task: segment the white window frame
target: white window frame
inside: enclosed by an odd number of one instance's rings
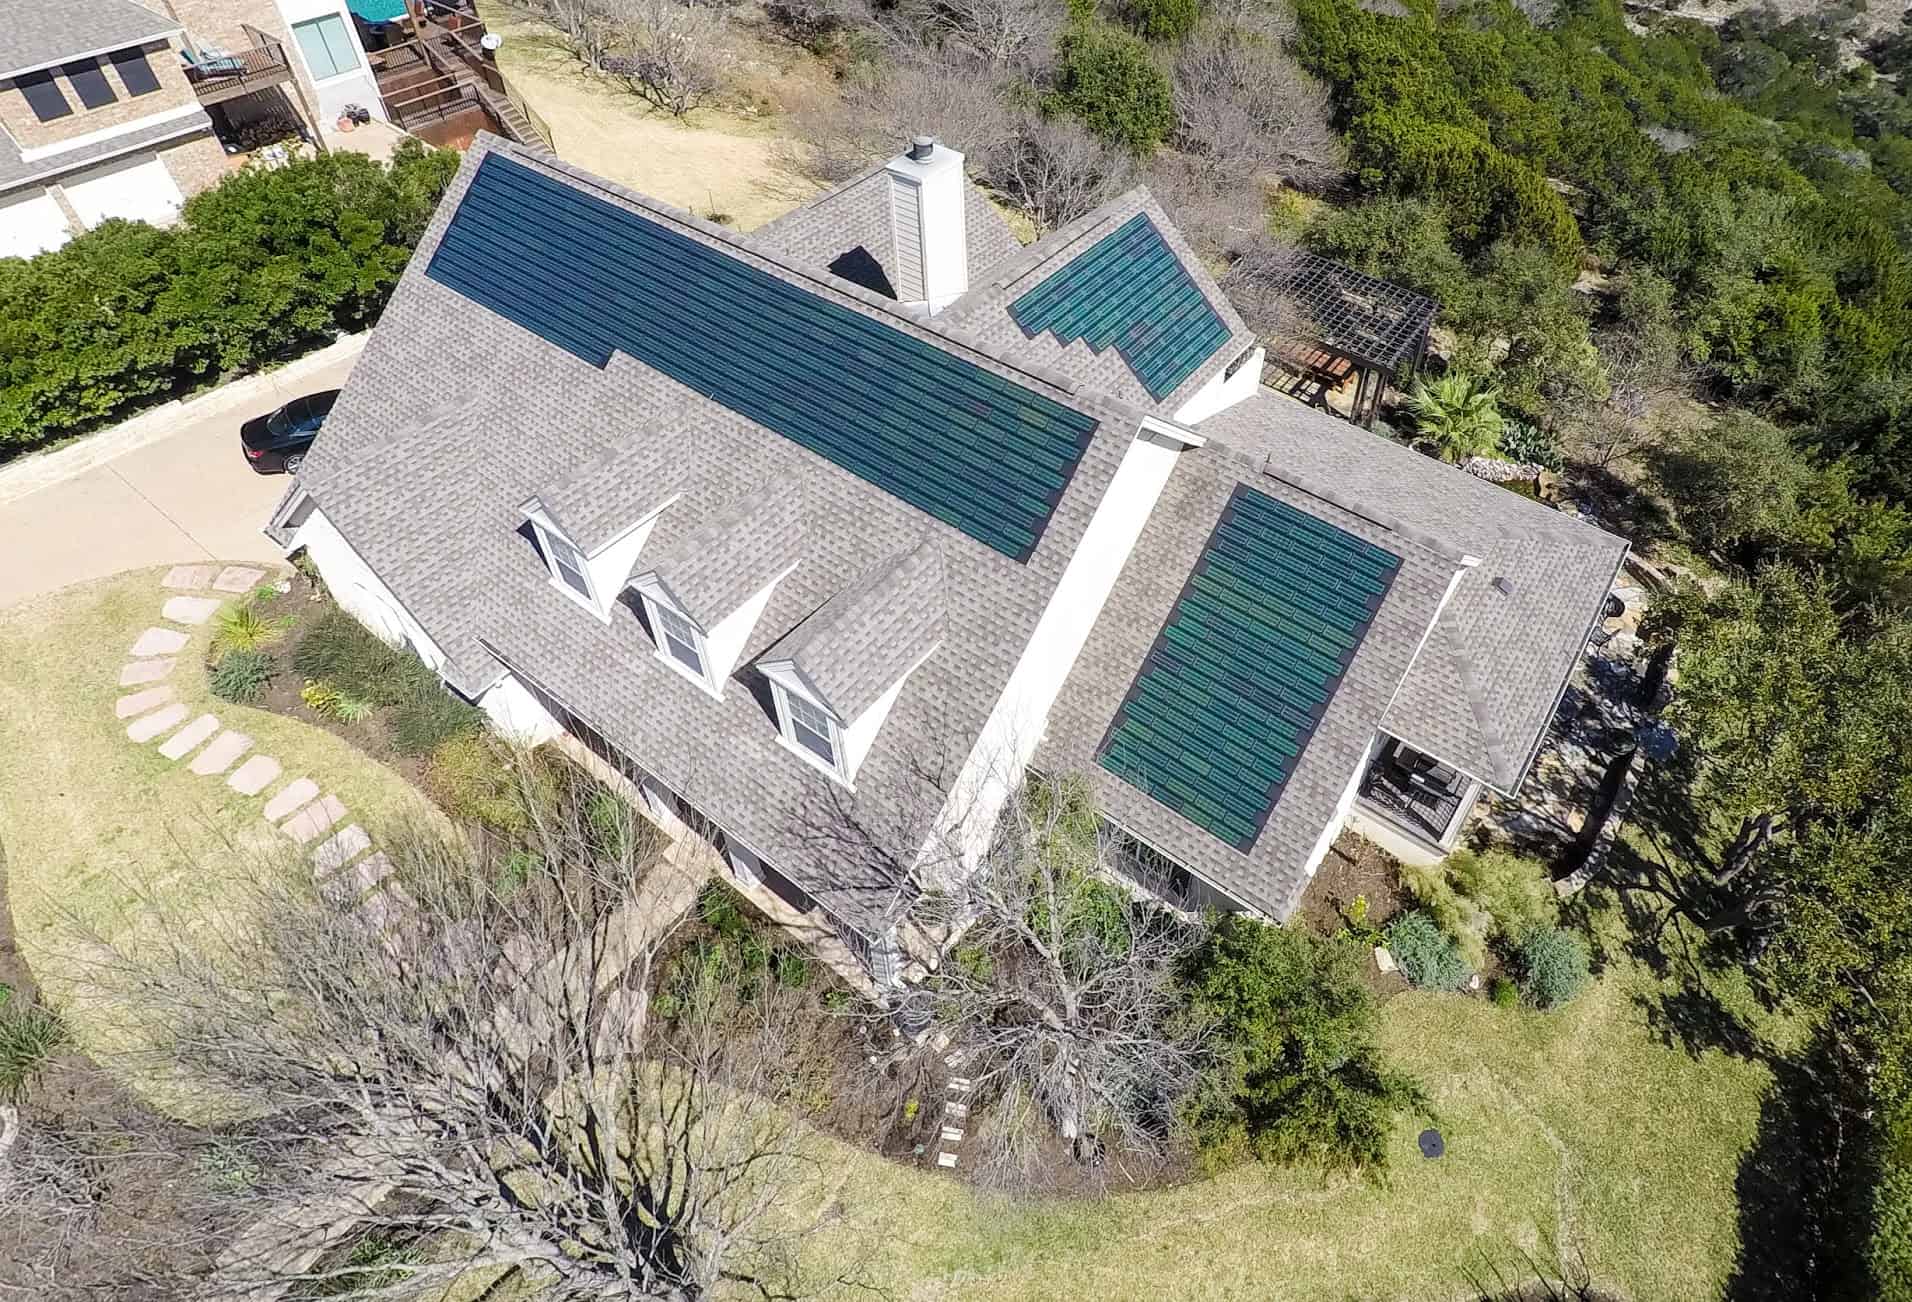
[[[773,693],[776,698],[781,744],[812,766],[847,788],[853,788],[845,767],[845,742],[843,725],[833,712],[807,696],[792,691],[783,684],[772,679]],[[797,722],[794,705],[798,701],[821,716],[827,725],[827,739],[835,763],[827,761],[796,735]],[[806,723],[804,728],[813,733],[817,731]]]
[[[568,598],[588,610],[602,622],[609,623],[608,613],[603,609],[590,572],[589,559],[584,552],[567,538],[533,519],[533,526],[537,533],[541,553],[547,565],[550,584]],[[583,580],[586,590],[581,593],[563,577],[557,557],[557,547],[562,547],[577,559],[573,567]]]
[[[328,13],[316,14],[289,24],[290,33],[315,85],[326,85],[363,73],[366,69],[365,58],[360,48],[352,19],[347,11],[335,10]],[[323,32],[321,25],[329,21],[337,23],[348,53],[353,57],[351,67],[321,74],[306,52],[306,42],[301,39],[300,28],[310,28]],[[319,38],[327,53],[328,62],[336,63],[331,41],[321,34]]]
[[[699,624],[682,611],[659,601],[646,592],[644,600],[655,643],[655,656],[684,677],[700,686],[712,696],[721,699],[721,687],[711,677],[712,662],[705,633]],[[670,648],[670,637],[666,635],[667,615],[682,621],[691,635],[691,649],[702,667],[701,673],[685,663]]]

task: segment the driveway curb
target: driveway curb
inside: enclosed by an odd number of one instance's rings
[[[30,455],[0,469],[0,504],[8,503],[85,473],[128,452],[160,440],[177,431],[182,422],[205,418],[257,401],[277,389],[287,389],[329,365],[356,358],[369,338],[369,331],[346,336],[275,369],[250,375],[186,400],[171,401],[149,409],[117,425],[96,432],[58,450]]]

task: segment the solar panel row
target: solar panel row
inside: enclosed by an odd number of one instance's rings
[[[1238,486],[1116,715],[1098,757],[1103,767],[1243,852],[1252,848],[1401,566],[1399,557],[1262,493]]]
[[[597,367],[620,350],[1007,555],[1028,559],[1091,439],[1097,421],[938,347],[639,214],[494,154],[484,159],[427,269],[428,276]]]
[[[1229,331],[1146,214],[1140,213],[1009,305],[1012,317],[1031,338],[1047,329],[1064,343],[1081,339],[1098,352],[1113,344],[1150,394],[1158,400],[1172,392],[1227,340]]]

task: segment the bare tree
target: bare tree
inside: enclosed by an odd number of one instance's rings
[[[1062,7],[1040,0],[903,0],[896,8],[892,25],[957,62],[1000,73],[1015,71],[1028,76],[1048,63],[1065,17]]]
[[[1182,46],[1175,63],[1174,92],[1178,145],[1230,176],[1274,171],[1293,184],[1309,187],[1324,185],[1345,171],[1345,149],[1332,126],[1328,90],[1285,53],[1276,34],[1245,18],[1240,24],[1211,19],[1200,26]]]
[[[940,903],[968,927],[927,987],[981,1094],[997,1099],[986,1141],[985,1171],[1002,1184],[1025,1188],[1037,1181],[1040,1149],[1050,1133],[1071,1145],[1080,1158],[1097,1161],[1105,1135],[1133,1152],[1165,1154],[1176,1139],[1178,1105],[1194,1087],[1204,1066],[1210,1028],[1189,1013],[1176,983],[1183,964],[1201,938],[1199,928],[1124,892],[1105,879],[1113,844],[1100,828],[1091,791],[1080,781],[1032,781],[1006,816],[995,848],[965,888]]]
[[[557,28],[578,58],[591,68],[600,68],[615,40],[614,24],[608,20],[604,0],[542,0],[540,10]]]
[[[233,888],[219,920],[178,918],[157,901],[137,952],[91,943],[90,978],[113,994],[146,1051],[124,1065],[169,1080],[255,1118],[230,1140],[253,1170],[260,1219],[222,1251],[217,1283],[231,1290],[323,1281],[338,1297],[394,1296],[390,1265],[372,1267],[336,1250],[342,1236],[369,1235],[430,1245],[398,1271],[411,1292],[481,1269],[521,1272],[546,1297],[684,1300],[732,1289],[788,1298],[849,1274],[842,1249],[813,1275],[812,1241],[843,1221],[826,1154],[803,1110],[814,1080],[803,994],[734,973],[697,973],[675,985],[669,1017],[649,1013],[653,962],[704,871],[687,872],[679,850],[662,859],[622,802],[568,792],[532,802],[537,816],[527,845],[471,849],[430,830],[386,836],[394,886],[358,901],[347,870],[317,893],[275,864]]]
[[[629,54],[604,59],[604,69],[625,78],[634,91],[654,105],[679,118],[712,99],[719,87],[716,50],[723,17],[715,6],[670,0],[598,0],[607,7],[605,19]]]
[[[1310,335],[1313,328],[1305,308],[1292,289],[1298,250],[1263,232],[1258,232],[1234,250],[1235,257],[1221,279],[1222,288],[1250,328],[1265,337],[1292,338]]]
[[[1066,119],[1049,120],[1032,115],[1024,117],[998,157],[989,164],[986,177],[1006,198],[1029,214],[1042,228],[1053,229],[1074,220],[1126,189],[1133,179],[1133,161],[1125,151],[1107,144],[1078,124]]]

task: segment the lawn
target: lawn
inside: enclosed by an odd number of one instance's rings
[[[1181,1188],[1045,1209],[976,1198],[962,1184],[842,1149],[841,1198],[853,1225],[870,1234],[868,1273],[900,1299],[1219,1298],[1421,1301],[1465,1296],[1467,1267],[1563,1245],[1601,1280],[1636,1299],[1717,1297],[1739,1254],[1736,1178],[1755,1137],[1771,1071],[1757,1060],[1682,1044],[1669,1011],[1685,991],[1629,955],[1621,922],[1611,909],[1596,919],[1607,965],[1595,987],[1559,1015],[1493,1008],[1486,1000],[1407,992],[1383,1010],[1385,1049],[1428,1086],[1448,1150],[1437,1162],[1420,1157],[1412,1125],[1397,1132],[1387,1184],[1252,1168]],[[83,1044],[95,1030],[62,962],[68,912],[117,937],[137,926],[142,893],[163,891],[177,906],[216,909],[221,878],[248,856],[278,851],[258,804],[129,742],[111,710],[126,649],[163,600],[156,569],[71,588],[0,615],[0,823],[22,947],[56,999],[65,998]],[[210,707],[297,773],[317,775],[367,825],[423,813],[426,804],[400,777],[324,731],[281,716],[210,701],[199,666],[209,631],[198,631],[170,680],[189,708]],[[1751,1021],[1744,991],[1727,984],[1708,993]]]
[[[217,778],[200,777],[129,740],[113,711],[127,650],[142,629],[157,623],[164,596],[157,568],[75,586],[0,612],[0,843],[5,845],[19,945],[54,1000],[64,1003],[83,1045],[102,1029],[77,993],[72,976],[74,921],[116,940],[136,934],[144,895],[161,893],[176,907],[198,911],[218,908],[222,880],[242,864],[284,854],[289,844],[261,818],[262,799],[239,796]],[[295,720],[211,698],[202,667],[211,624],[196,630],[168,682],[192,716],[206,710],[253,738],[256,750],[282,760],[286,779],[304,774],[339,796],[355,820],[371,829],[394,819],[434,817],[425,801],[400,777],[328,733]]]
[[[1009,1300],[1210,1298],[1422,1301],[1466,1296],[1466,1270],[1563,1245],[1604,1283],[1637,1300],[1717,1297],[1738,1256],[1735,1182],[1742,1156],[1753,1143],[1770,1072],[1763,1066],[1708,1049],[1696,1055],[1662,1042],[1645,1012],[1669,991],[1646,967],[1612,954],[1609,969],[1580,1000],[1558,1015],[1495,1008],[1485,1000],[1410,992],[1384,1009],[1384,1046],[1428,1086],[1448,1148],[1439,1161],[1420,1157],[1411,1125],[1396,1134],[1387,1184],[1254,1169],[1182,1188],[1041,1210],[977,1200],[952,1181],[917,1175],[861,1155],[853,1156],[844,1201],[890,1239],[870,1272],[902,1297]]]

